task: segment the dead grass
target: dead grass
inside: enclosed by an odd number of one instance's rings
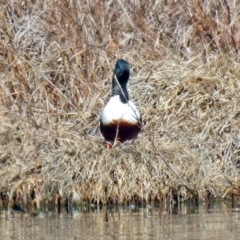
[[[135,198],[146,200],[170,200],[175,193],[185,199],[190,199],[192,195],[189,189],[196,193],[200,199],[207,200],[210,196],[216,198],[223,196],[228,189],[239,185],[240,111],[240,84],[239,41],[240,37],[239,20],[240,8],[235,1],[202,1],[198,0],[176,1],[127,1],[123,0],[111,1],[52,1],[48,0],[22,1],[10,0],[1,3],[0,14],[0,116],[0,189],[2,200],[9,199],[24,203],[37,197],[40,202],[56,201],[57,198],[74,201],[125,202]],[[145,123],[144,130],[133,143],[118,146],[108,151],[102,146],[102,138],[99,131],[99,114],[110,94],[112,70],[117,58],[124,58],[132,64],[130,86],[130,95],[140,109]]]

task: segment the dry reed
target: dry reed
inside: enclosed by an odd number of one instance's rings
[[[174,194],[184,199],[192,198],[191,190],[204,200],[221,197],[225,192],[239,185],[240,113],[240,83],[239,42],[240,36],[239,15],[240,7],[236,1],[179,0],[175,1],[113,0],[102,1],[98,0],[79,1],[63,0],[59,1],[43,0],[23,1],[2,1],[0,11],[0,116],[0,190],[3,203],[12,199],[23,204],[36,198],[41,202],[70,200],[80,202],[86,201],[107,202],[125,202],[135,198],[147,201],[170,199]],[[131,143],[119,145],[108,151],[104,148],[99,130],[99,120],[100,112],[110,94],[113,67],[117,58],[124,58],[132,64],[129,87],[130,95],[141,111],[144,122],[144,129],[138,138]]]

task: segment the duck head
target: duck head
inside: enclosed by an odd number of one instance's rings
[[[127,103],[129,99],[127,89],[127,83],[129,79],[130,73],[130,66],[128,62],[122,59],[118,59],[120,60],[117,60],[114,71],[112,82],[112,96],[114,96],[119,95],[121,100],[123,103]]]

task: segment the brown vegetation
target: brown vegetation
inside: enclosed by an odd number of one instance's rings
[[[173,1],[169,0],[151,1],[102,0],[75,1],[29,0],[23,1],[2,1],[0,9],[0,177],[0,190],[3,203],[8,199],[14,199],[24,203],[30,199],[49,201],[56,199],[68,199],[76,201],[112,201],[123,202],[135,197],[146,200],[153,199],[163,200],[176,194],[184,199],[191,198],[195,194],[206,201],[210,196],[215,198],[223,196],[227,189],[236,187],[239,183],[240,115],[240,65],[239,60],[240,18],[240,7],[235,1],[181,0]],[[112,71],[117,58],[123,58],[131,63],[130,96],[141,111],[145,126],[139,137],[130,144],[118,145],[109,151],[104,148],[99,130],[99,113],[110,95]]]

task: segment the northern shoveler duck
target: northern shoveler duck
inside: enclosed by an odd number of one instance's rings
[[[129,79],[130,73],[130,67],[128,62],[122,59],[118,59],[116,63],[113,75],[112,82],[112,94],[109,100],[103,109],[101,113],[100,124],[100,130],[106,142],[107,148],[110,148],[116,140],[123,143],[129,140],[135,139],[141,130],[141,116],[137,108],[133,102],[129,98],[127,90],[127,84]]]

